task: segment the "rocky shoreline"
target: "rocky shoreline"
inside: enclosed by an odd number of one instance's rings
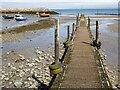
[[[39,47],[36,47],[35,50],[36,58],[25,58],[25,56],[20,54],[18,54],[15,52],[14,51],[10,51],[6,53],[5,57],[3,57],[3,62],[5,62],[6,61],[10,63],[5,64],[7,65],[2,65],[2,69],[0,77],[1,77],[2,83],[2,87],[7,88],[38,88],[38,82],[34,79],[32,77],[33,73],[34,74],[36,78],[44,84],[48,86],[50,81],[51,81],[51,76],[49,67],[54,61],[54,51],[49,49],[48,52],[46,52],[42,50],[41,51]],[[63,52],[64,54],[64,49],[62,44],[60,44],[60,57],[61,59]],[[11,59],[9,62],[7,59],[7,58],[11,58]]]
[[[19,12],[23,14],[36,14],[36,12],[43,13],[43,12],[51,14],[60,14],[56,12],[47,8],[0,8],[0,13],[18,13]]]

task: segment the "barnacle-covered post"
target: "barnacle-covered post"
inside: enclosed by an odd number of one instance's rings
[[[75,26],[74,22],[72,25],[72,29],[71,40],[73,39],[75,31],[74,30]]]
[[[98,27],[99,29],[98,25],[98,21],[96,21],[96,39],[95,39],[97,44],[98,41]]]
[[[90,18],[88,16],[88,29],[90,29]]]
[[[67,29],[67,41],[71,40],[70,39],[70,26],[68,24]]]
[[[55,19],[55,24],[56,22],[55,29],[55,63],[58,63],[59,61],[59,36],[58,38],[59,34],[58,32],[59,30],[59,19]]]
[[[78,25],[79,13],[76,17],[76,28],[77,30]]]

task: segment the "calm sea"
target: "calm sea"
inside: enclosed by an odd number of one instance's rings
[[[99,14],[103,15],[108,14],[118,14],[118,9],[52,9],[55,11],[61,14],[72,14],[83,13],[89,15],[94,15]]]

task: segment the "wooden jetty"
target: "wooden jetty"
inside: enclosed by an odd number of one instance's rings
[[[61,88],[100,88],[101,86],[100,78],[99,77],[98,70],[96,62],[94,55],[94,53],[93,48],[92,48],[90,43],[92,42],[91,40],[89,31],[88,31],[85,18],[83,18],[85,17],[81,18],[78,26],[76,30],[74,42],[74,46],[71,54],[71,59],[69,65],[68,65],[66,73],[63,81],[61,85]]]
[[[56,80],[51,84],[51,88],[55,88],[55,90],[60,89],[78,89],[82,88],[82,89],[86,88],[91,89],[97,89],[95,90],[101,89],[105,89],[105,90],[109,88],[111,90],[112,90],[112,85],[111,83],[104,67],[102,59],[100,55],[99,51],[101,44],[101,43],[98,38],[99,38],[98,28],[98,21],[96,21],[96,35],[94,40],[90,31],[90,19],[88,16],[88,24],[85,17],[82,13],[81,17],[79,17],[79,13],[76,18],[76,28],[74,23],[73,22],[72,29],[72,33],[70,37],[70,27],[68,24],[67,29],[67,40],[63,43],[65,48],[65,51],[61,60],[59,60],[59,54],[58,41],[58,30],[59,25],[58,23],[56,24],[55,35],[55,65],[57,65],[61,63],[61,66],[58,68],[63,68],[63,71],[62,69],[61,74],[58,73],[53,76],[56,77],[52,80]]]

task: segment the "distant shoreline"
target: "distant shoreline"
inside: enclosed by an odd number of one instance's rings
[[[60,14],[54,11],[50,11],[48,12],[38,12],[40,13],[53,14]],[[26,12],[20,12],[22,14],[36,14],[36,12],[33,12],[30,11]],[[14,14],[19,13],[17,12],[0,12],[2,14]]]
[[[45,8],[0,8],[0,13],[5,14],[3,13],[7,14],[18,13],[18,12],[22,14],[36,14],[37,12],[42,13],[55,14],[60,14],[56,12],[56,11]]]

